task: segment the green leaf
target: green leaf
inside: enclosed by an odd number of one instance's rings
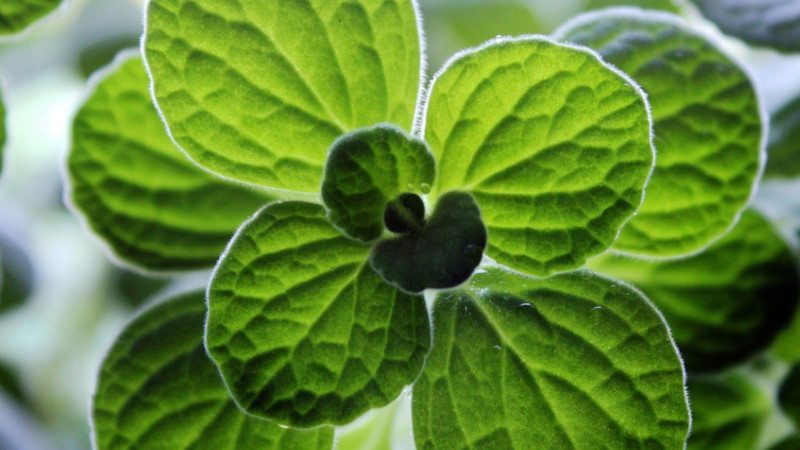
[[[103,239],[117,257],[125,261],[151,270],[179,270],[213,266],[228,241],[240,223],[273,197],[229,182],[203,171],[184,156],[169,139],[150,98],[146,73],[136,51],[122,54],[97,80],[93,91],[76,115],[73,126],[72,145],[67,163],[71,185],[68,197],[92,230]]]
[[[487,273],[475,275],[468,288],[439,294],[434,305],[434,345],[422,375],[414,386],[411,406],[417,448],[438,449],[477,448],[527,449],[531,447],[553,449],[682,448],[687,437],[689,416],[681,362],[662,317],[642,295],[628,286],[587,271],[573,272],[544,279],[535,279],[491,269]]]
[[[336,450],[387,450],[413,448],[410,409],[410,396],[402,394],[399,399],[386,407],[370,411],[355,422],[345,427],[337,428],[336,437]]]
[[[6,142],[6,112],[2,94],[4,93],[0,89],[0,174],[2,174],[4,154],[4,149]]]
[[[777,357],[789,362],[800,362],[800,347],[797,342],[800,342],[800,307],[795,312],[794,317],[788,325],[782,329],[780,333],[776,338],[771,350]]]
[[[635,84],[588,51],[552,42],[541,36],[512,39],[500,39],[458,55],[434,78],[428,102],[424,136],[439,162],[434,194],[460,189],[471,194],[480,208],[489,236],[487,254],[499,263],[538,276],[582,266],[586,258],[609,248],[620,228],[641,202],[644,187],[654,160],[645,98]]]
[[[633,3],[638,7],[645,9],[658,10],[662,10],[674,12],[679,12],[679,8],[675,1],[671,0],[637,0],[636,2],[632,2],[629,0],[589,0],[583,8],[585,10],[593,10],[606,8],[614,6],[618,6],[629,5]]]
[[[407,130],[412,126],[421,77],[421,45],[414,2],[407,0],[377,0],[343,1],[317,0],[297,1],[221,2],[217,0],[152,0],[147,8],[144,49],[153,84],[155,98],[174,139],[194,160],[213,171],[238,180],[294,191],[318,193],[327,150],[338,136],[352,130],[382,122],[391,122]]]
[[[769,400],[751,381],[738,373],[718,378],[702,378],[689,381],[688,385],[692,414],[692,430],[687,449],[692,450],[704,450],[755,449],[771,407]]]
[[[422,228],[397,237],[380,241],[374,246],[370,255],[370,262],[375,271],[382,276],[384,280],[408,292],[420,292],[427,288],[438,289],[454,287],[466,281],[481,261],[487,240],[486,229],[481,219],[481,213],[471,196],[463,192],[451,191],[439,198],[436,208],[429,220]]]
[[[629,8],[619,8],[578,17],[561,28],[554,35],[560,40],[575,42],[594,48],[607,60],[633,77],[647,93],[654,121],[655,144],[658,155],[655,169],[647,189],[646,199],[638,213],[623,229],[615,245],[615,249],[628,253],[661,257],[685,255],[700,250],[731,227],[751,196],[764,158],[762,136],[763,130],[761,106],[750,79],[740,66],[703,37],[686,26],[678,16]]]
[[[326,218],[323,206],[302,202],[285,202],[270,204],[240,228],[217,267],[209,285],[209,312],[205,344],[237,402],[251,414],[269,418],[283,424],[305,427],[328,423],[338,425],[349,422],[370,409],[388,404],[418,376],[430,345],[430,324],[423,297],[407,295],[384,283],[368,264],[369,246],[343,236]]]
[[[323,200],[328,210],[328,219],[349,236],[366,242],[378,238],[384,231],[383,217],[386,204],[405,192],[424,193],[433,183],[435,172],[435,160],[424,142],[409,135],[396,126],[389,124],[382,124],[355,131],[341,137],[334,142],[328,154],[321,190]]]
[[[768,450],[797,450],[800,446],[800,434],[794,434],[784,439],[770,447]]]
[[[0,234],[0,314],[8,312],[22,305],[34,290],[35,276],[35,271],[31,261],[24,249],[2,234]]]
[[[267,449],[331,449],[333,442],[333,430],[327,427],[310,430],[291,430],[244,414],[231,399],[220,378],[217,369],[209,359],[203,346],[202,333],[206,308],[202,292],[192,292],[163,300],[151,306],[135,317],[120,334],[102,363],[92,404],[93,436],[96,449],[204,449],[215,450],[252,448]]]
[[[595,270],[624,280],[640,288],[664,314],[689,370],[713,370],[740,362],[767,347],[777,334],[791,319],[800,295],[797,267],[790,249],[768,221],[752,210],[747,210],[735,228],[704,251],[689,258],[666,261],[644,261],[609,255],[592,261],[589,265]]]
[[[704,15],[716,24],[723,32],[739,38],[749,43],[771,47],[782,51],[793,52],[800,51],[800,1],[794,0],[692,0]]]
[[[800,95],[771,115],[769,131],[768,156],[764,177],[771,177],[792,178],[800,176]]]
[[[0,4],[0,39],[5,35],[15,34],[21,31],[34,22],[48,14],[54,10],[61,4],[61,0],[3,0]]]
[[[785,413],[794,423],[796,427],[800,427],[800,364],[795,364],[783,381],[780,389],[778,395],[779,402],[782,409]]]

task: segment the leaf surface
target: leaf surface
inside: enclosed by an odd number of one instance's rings
[[[62,0],[3,0],[0,4],[0,40],[4,36],[20,32],[34,22],[48,14],[57,8],[62,2]]]
[[[157,103],[175,140],[195,161],[213,171],[238,180],[293,191],[318,193],[327,149],[337,137],[349,131],[381,122],[391,122],[409,131],[412,125],[420,82],[421,66],[420,40],[414,3],[407,0],[382,0],[340,1],[320,0],[294,1],[279,0],[228,2],[215,0],[152,0],[147,8],[144,49]]]
[[[647,92],[654,121],[654,141],[658,155],[652,177],[647,187],[645,200],[636,216],[627,223],[615,244],[615,249],[628,253],[659,257],[686,255],[700,250],[731,227],[749,199],[756,183],[763,158],[761,107],[751,80],[741,67],[706,39],[686,26],[677,16],[628,8],[620,8],[582,16],[566,24],[555,33],[557,39],[586,45],[598,51],[605,59],[630,75]]]
[[[800,1],[794,0],[692,0],[704,15],[716,24],[723,32],[753,44],[771,47],[782,51],[793,52],[800,51]]]
[[[140,58],[133,51],[121,55],[94,87],[93,91],[76,115],[73,125],[72,145],[67,163],[71,184],[68,197],[94,232],[101,237],[118,257],[125,261],[151,270],[182,270],[213,266],[233,233],[243,221],[273,197],[267,194],[231,183],[204,171],[187,159],[170,140],[149,96],[147,76]]]
[[[587,271],[566,273],[545,279],[533,279],[491,268],[488,273],[476,274],[467,288],[439,294],[434,305],[434,345],[422,375],[413,387],[412,414],[416,447],[431,449],[478,448],[528,449],[533,442],[537,448],[557,449],[682,448],[687,437],[689,417],[682,366],[663,319],[641,294],[625,285]]]
[[[498,40],[457,56],[434,78],[427,107],[424,135],[438,161],[434,195],[457,189],[471,194],[479,206],[488,231],[487,254],[501,264],[536,276],[580,267],[586,258],[609,248],[623,224],[641,203],[643,190],[654,160],[645,98],[635,85],[589,51],[555,43],[541,36]]]
[[[292,430],[244,414],[230,398],[216,367],[208,357],[203,345],[203,325],[206,308],[202,292],[192,292],[163,300],[147,308],[130,322],[120,334],[102,363],[92,404],[93,438],[97,449],[187,449],[232,450],[245,448],[310,450],[332,448],[334,431],[328,427],[311,430]]]
[[[800,428],[800,364],[795,364],[784,379],[780,388],[778,395],[778,399],[781,407],[784,412],[793,422],[796,427]]]
[[[791,319],[800,295],[797,267],[791,250],[768,221],[754,211],[748,209],[733,230],[702,252],[686,259],[663,261],[644,261],[606,255],[589,263],[594,270],[622,279],[640,288],[663,313],[689,370],[714,370],[740,362],[767,347],[777,334]]]
[[[26,251],[12,240],[0,233],[0,315],[20,307],[32,293],[35,287],[36,277],[36,272]]]
[[[419,374],[430,345],[430,324],[423,297],[407,295],[384,283],[368,264],[369,246],[343,236],[326,218],[324,209],[319,205],[301,202],[285,202],[269,204],[240,229],[218,265],[210,283],[206,345],[238,403],[251,414],[271,418],[280,423],[305,427],[328,423],[339,425],[348,423],[368,410],[388,404]]]
[[[2,90],[0,90],[0,174],[2,174],[3,166],[4,154],[4,150],[6,142],[6,113]]]
[[[791,178],[800,176],[800,96],[797,96],[773,114],[770,119],[768,151],[768,157],[764,176],[769,177]]]

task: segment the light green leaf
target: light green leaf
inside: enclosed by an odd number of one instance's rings
[[[642,255],[662,257],[685,255],[702,249],[732,226],[753,192],[763,160],[763,130],[761,106],[751,81],[743,69],[706,39],[686,26],[678,16],[629,8],[618,8],[579,17],[559,29],[554,35],[560,40],[574,42],[594,48],[607,60],[633,77],[647,93],[654,121],[655,144],[658,155],[653,177],[647,187],[646,199],[638,213],[623,229],[614,247],[620,251]]]
[[[732,374],[719,378],[702,378],[689,381],[688,385],[692,414],[692,430],[688,445],[688,450],[706,450],[755,449],[771,407],[769,400],[750,380],[740,374]]]
[[[434,345],[422,375],[414,386],[411,409],[417,448],[438,449],[475,448],[520,449],[536,448],[559,449],[682,448],[687,437],[689,416],[681,362],[662,317],[641,294],[625,285],[587,271],[573,272],[544,279],[533,279],[494,269],[474,276],[468,288],[439,294],[434,305]]]
[[[797,267],[790,249],[768,221],[752,210],[747,210],[735,228],[704,251],[686,259],[666,261],[644,261],[609,255],[592,261],[589,265],[595,270],[624,280],[640,288],[664,314],[689,370],[713,370],[740,362],[767,347],[777,334],[791,319],[800,295]]]
[[[791,321],[780,333],[776,338],[771,350],[778,357],[786,361],[793,362],[800,362],[800,345],[797,344],[800,342],[800,307],[795,312],[794,318]]]
[[[234,398],[248,413],[273,419],[279,423],[307,427],[326,423],[340,425],[351,421],[370,409],[388,404],[418,376],[430,345],[430,324],[423,297],[407,295],[384,283],[368,264],[369,246],[345,237],[327,221],[322,206],[302,201],[270,204],[240,228],[216,269],[210,283],[206,344]]]
[[[616,6],[620,6],[634,4],[638,7],[645,9],[656,10],[654,9],[676,12],[680,11],[675,1],[671,0],[638,0],[634,2],[627,0],[589,0],[582,9],[587,10],[593,10],[606,8]]]
[[[481,261],[487,240],[486,229],[481,219],[481,213],[471,196],[463,192],[451,191],[440,197],[435,210],[426,224],[421,228],[392,239],[382,240],[375,244],[370,255],[370,264],[387,282],[409,292],[420,292],[427,288],[438,289],[455,287],[467,280]]]
[[[779,401],[782,409],[786,414],[794,423],[796,427],[800,428],[800,364],[795,364],[783,381],[778,396]]]
[[[180,270],[212,266],[236,229],[244,220],[271,199],[269,195],[225,181],[202,170],[186,158],[169,139],[150,98],[146,73],[136,52],[128,52],[121,55],[97,81],[92,93],[76,115],[73,125],[72,146],[67,163],[71,183],[67,197],[95,233],[100,236],[120,259],[138,266],[155,270]]]
[[[383,408],[372,410],[348,426],[336,428],[336,450],[383,450],[414,449],[413,445],[410,410],[410,396],[403,394],[398,400]]]
[[[435,160],[424,142],[407,134],[399,128],[390,124],[382,124],[358,130],[345,135],[335,141],[328,154],[322,185],[322,198],[328,210],[328,217],[334,225],[351,237],[367,242],[378,238],[384,231],[384,211],[389,201],[393,200],[403,193],[424,193],[433,183],[435,172]]]
[[[176,142],[197,162],[215,172],[234,179],[282,189],[318,193],[327,149],[342,133],[381,122],[391,122],[407,130],[412,126],[421,77],[421,47],[414,1],[405,0],[361,0],[357,2],[337,0],[221,2],[217,0],[151,0],[147,9],[144,49],[157,103]]]
[[[794,52],[800,51],[800,1],[796,0],[692,0],[704,15],[712,21],[724,32],[752,44],[767,46],[783,51]]]
[[[614,240],[620,227],[638,207],[653,161],[646,101],[636,85],[588,51],[552,42],[543,37],[494,40],[484,46],[458,55],[434,78],[428,102],[424,136],[439,162],[434,194],[458,189],[471,193],[480,208],[489,236],[487,254],[497,262],[534,275],[544,275],[581,266],[586,258],[605,250]]]
[[[48,14],[54,10],[61,4],[62,0],[3,0],[0,3],[0,39],[5,35],[14,34],[20,32],[34,22]]]
[[[120,334],[102,363],[92,404],[93,436],[96,449],[207,449],[211,450],[262,449],[293,449],[297,450],[330,449],[333,444],[333,430],[327,427],[310,430],[291,430],[244,414],[229,397],[216,368],[207,355],[201,339],[206,308],[202,292],[193,292],[163,300],[151,306],[135,317]]]
[[[765,172],[765,177],[773,177],[792,178],[800,176],[800,95],[771,115],[769,131],[768,156]]]

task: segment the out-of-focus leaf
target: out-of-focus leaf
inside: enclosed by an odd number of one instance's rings
[[[595,49],[609,62],[629,74],[647,92],[654,121],[654,141],[657,153],[656,166],[646,190],[645,200],[635,217],[626,224],[614,246],[618,250],[645,256],[664,257],[680,256],[699,251],[731,227],[751,196],[760,170],[763,154],[761,108],[756,91],[747,73],[735,62],[704,37],[688,27],[679,16],[630,8],[615,8],[578,17],[566,24],[554,34],[558,39],[586,45]]]
[[[133,308],[137,308],[170,283],[170,278],[148,276],[135,271],[114,267],[110,275],[111,287],[114,291],[115,296],[119,297],[124,303]]]
[[[412,416],[417,448],[450,450],[464,448],[517,449],[682,448],[687,437],[689,416],[681,361],[664,322],[652,305],[637,291],[620,283],[584,270],[537,280],[491,268],[487,273],[476,274],[465,288],[439,294],[434,305],[434,345],[422,374],[413,387]]]
[[[21,305],[32,293],[35,281],[35,273],[34,268],[29,258],[21,247],[8,238],[0,234],[0,313],[7,312]]]
[[[0,174],[2,174],[4,156],[4,149],[6,141],[6,114],[5,105],[3,99],[2,90],[0,90]]]
[[[0,390],[16,401],[20,404],[27,404],[28,402],[21,385],[19,376],[15,368],[7,364],[3,361],[0,361]]]
[[[792,52],[800,51],[800,1],[796,0],[692,0],[704,15],[712,21],[724,32],[752,44],[767,46],[783,51]]]
[[[765,177],[779,177],[788,178],[800,176],[800,95],[771,115],[769,133],[768,156],[765,172]]]
[[[779,402],[781,407],[788,417],[792,420],[796,427],[800,428],[800,363],[793,366],[783,381],[778,396]]]
[[[0,39],[4,36],[20,32],[34,22],[48,14],[57,8],[62,2],[62,0],[3,0],[0,3]]]
[[[399,448],[413,448],[413,440],[411,434],[410,399],[409,395],[401,395],[401,398],[386,407],[372,410],[353,423],[345,427],[338,427],[336,433],[336,450],[395,450]]]
[[[797,309],[794,317],[789,325],[783,328],[773,344],[772,351],[777,357],[790,362],[800,362],[800,337],[800,308]]]
[[[789,436],[775,444],[771,446],[768,450],[795,450],[800,449],[800,434],[796,434]]]
[[[618,256],[605,256],[591,262],[590,266],[598,271],[627,281],[639,288],[654,302],[664,315],[689,370],[715,370],[740,362],[765,349],[792,317],[800,297],[798,270],[790,248],[767,220],[753,210],[747,210],[733,230],[702,252],[686,259],[662,261],[641,261]]]
[[[92,403],[93,437],[97,450],[114,449],[206,449],[210,450],[275,449],[321,450],[332,448],[333,430],[326,427],[309,430],[296,430],[280,427],[273,423],[246,415],[234,403],[221,380],[217,369],[208,357],[202,339],[206,309],[203,292],[193,292],[166,299],[148,308],[132,320],[119,335],[102,363]]]

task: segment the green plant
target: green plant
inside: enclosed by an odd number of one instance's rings
[[[760,213],[747,208],[764,169],[767,117],[747,71],[679,16],[636,9],[609,9],[576,17],[548,36],[499,37],[455,55],[426,83],[419,10],[412,0],[218,2],[214,0],[151,0],[147,7],[141,52],[127,51],[92,79],[89,96],[75,116],[68,166],[67,201],[119,262],[145,271],[170,274],[215,266],[205,290],[163,296],[142,309],[127,325],[103,360],[92,405],[92,437],[97,448],[329,448],[367,440],[358,430],[335,438],[341,428],[374,408],[387,407],[410,386],[414,441],[418,448],[684,448],[691,426],[687,386],[694,405],[696,448],[714,448],[719,436],[753,447],[771,407],[744,374],[708,375],[741,364],[769,347],[793,316],[800,292],[793,251]],[[781,391],[782,408],[796,421],[796,396],[788,383]]]

